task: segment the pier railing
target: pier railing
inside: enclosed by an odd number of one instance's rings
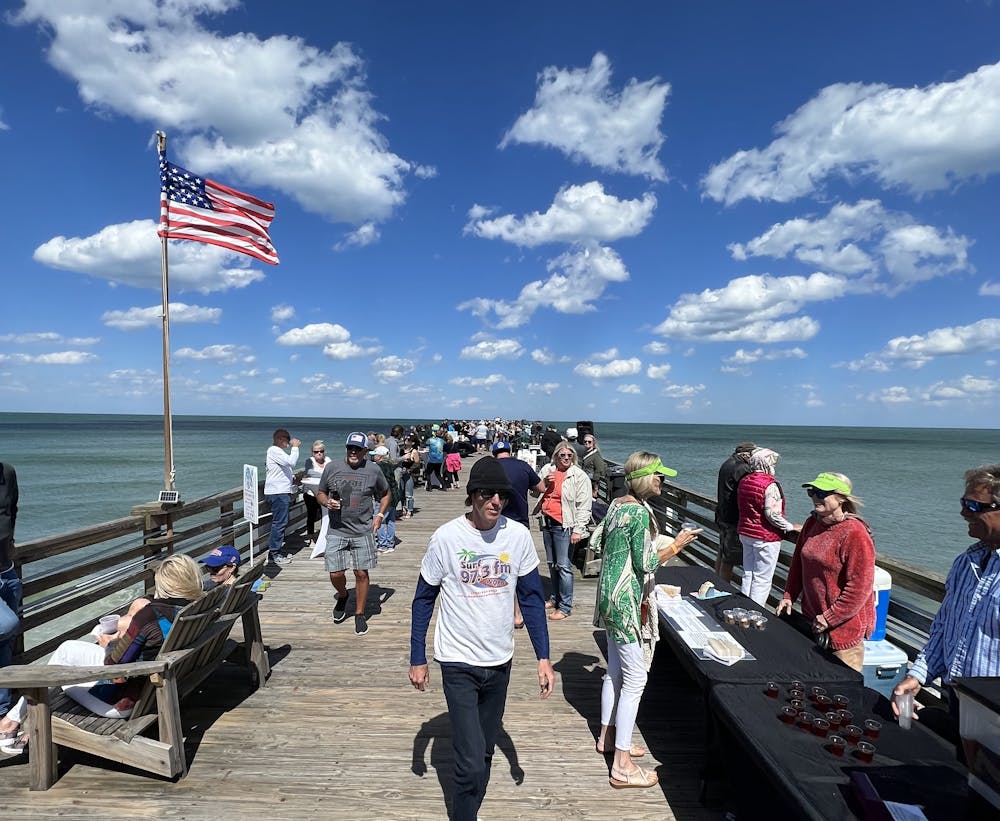
[[[220,544],[232,544],[244,552],[251,542],[250,524],[242,520],[242,486],[173,506],[153,503],[135,508],[127,517],[49,537],[17,544],[16,564],[24,585],[24,606],[16,662],[27,663],[47,655],[64,640],[85,635],[100,616],[121,610],[132,598],[152,593],[155,565],[169,554],[182,553],[198,560]],[[260,523],[253,528],[254,551],[267,550],[266,539],[271,529],[267,504],[262,502]],[[305,514],[303,505],[293,505],[289,518],[288,531],[300,526]],[[262,482],[258,496],[263,500]]]

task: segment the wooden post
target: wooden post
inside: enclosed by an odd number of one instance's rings
[[[51,715],[48,687],[26,689],[25,695],[29,703],[28,717],[29,731],[29,791],[43,791],[48,789],[55,783],[57,772],[57,752],[52,740]]]

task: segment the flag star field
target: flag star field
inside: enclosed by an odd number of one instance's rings
[[[4,250],[0,331],[0,409],[27,412],[161,413],[161,238],[168,233],[172,408],[175,414],[426,419],[504,417],[649,422],[990,428],[1000,405],[1000,4],[983,0],[796,2],[513,2],[505,4],[231,0],[11,0],[0,25],[0,165]],[[162,188],[155,132],[165,132],[167,168],[193,175],[196,191]]]

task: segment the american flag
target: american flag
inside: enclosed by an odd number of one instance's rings
[[[190,240],[217,245],[239,253],[243,253],[270,264],[279,264],[278,256],[268,234],[268,228],[274,217],[274,205],[209,179],[198,176],[168,161],[161,151],[159,158],[161,189],[161,215],[158,236],[171,239]]]

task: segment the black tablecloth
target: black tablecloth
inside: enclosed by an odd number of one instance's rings
[[[841,694],[848,696],[856,725],[871,717],[883,723],[879,739],[871,741],[877,748],[873,762],[866,764],[854,757],[850,745],[842,758],[835,757],[824,748],[828,741],[781,722],[776,715],[786,700],[787,682],[781,682],[781,695],[777,700],[766,697],[761,686],[722,684],[710,690],[709,706],[716,719],[719,747],[731,784],[730,796],[738,796],[748,817],[766,801],[779,802],[794,817],[822,819],[854,819],[858,806],[848,783],[851,771],[864,771],[883,800],[922,805],[929,820],[966,818],[968,797],[965,768],[957,762],[955,748],[915,721],[910,730],[901,730],[893,717],[890,704],[881,694],[862,685],[824,682],[830,695]],[[771,810],[768,817],[782,817]]]
[[[755,659],[740,661],[728,667],[715,661],[699,659],[661,615],[661,634],[686,670],[703,689],[719,683],[762,683],[769,680],[798,680],[815,682],[854,683],[860,686],[863,680],[861,675],[819,649],[814,641],[738,592],[720,598],[703,601],[693,600],[689,594],[698,590],[704,581],[711,581],[721,590],[733,590],[710,569],[694,566],[671,565],[662,567],[656,573],[656,583],[680,585],[683,596],[718,621],[722,629],[730,633]],[[765,631],[724,624],[722,610],[738,607],[764,612],[768,619]]]

